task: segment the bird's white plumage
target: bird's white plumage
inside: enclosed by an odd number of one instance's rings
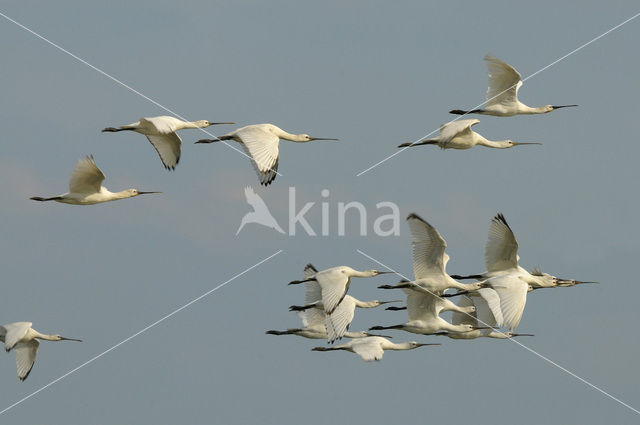
[[[342,300],[331,314],[326,316],[325,323],[328,335],[328,342],[331,343],[341,338],[347,332],[355,314],[356,302],[354,298],[346,294],[343,300]]]
[[[480,122],[478,119],[467,119],[465,120],[460,120],[454,121],[441,125],[439,139],[438,137],[438,142],[443,149],[447,149],[447,144],[453,139],[457,137],[473,138],[472,126]]]
[[[77,193],[86,194],[101,192],[102,183],[105,178],[104,174],[96,164],[93,155],[91,155],[84,158],[79,159],[73,172],[69,182],[69,191],[72,193]]]
[[[38,350],[40,344],[38,340],[34,339],[27,342],[21,342],[17,344],[14,349],[16,356],[17,373],[20,380],[23,381],[27,378],[31,371],[35,362]]]
[[[477,316],[477,309],[476,312],[468,313],[467,314],[460,312],[453,312],[451,319],[451,323],[454,325],[467,324],[476,327],[478,323]],[[474,301],[470,297],[464,296],[460,296],[457,305],[461,307],[467,307],[474,306]]]
[[[488,54],[484,58],[487,63],[489,74],[489,83],[486,95],[488,106],[498,105],[502,105],[506,107],[510,107],[518,103],[517,95],[519,89],[522,85],[522,78],[519,72],[510,65],[503,61],[492,55]]]
[[[412,290],[407,291],[407,311],[410,321],[427,321],[432,320],[432,318],[438,315],[441,309],[438,308],[438,301],[440,298],[429,293]]]
[[[28,331],[32,326],[32,322],[16,322],[0,326],[0,336],[4,342],[5,346],[5,350],[9,351],[25,336]]]
[[[389,341],[382,337],[367,337],[354,340],[350,342],[354,353],[358,354],[365,362],[378,361],[383,358],[384,352],[383,346],[385,341]]]
[[[315,278],[321,288],[322,298],[324,309],[327,314],[331,314],[343,299],[347,292],[350,282],[350,277],[344,273],[342,271],[340,267],[325,270],[316,274]]]
[[[440,276],[446,274],[446,265],[449,260],[449,256],[444,252],[447,246],[446,242],[435,228],[415,214],[410,214],[407,219],[411,232],[413,240],[413,264],[415,279],[420,279],[427,278],[433,275]]]
[[[174,117],[168,116],[160,116],[154,117],[140,118],[138,127],[135,131],[145,135],[159,155],[164,166],[168,169],[175,169],[180,159],[182,142],[176,131],[184,127],[185,122]]]
[[[518,327],[522,317],[526,303],[527,294],[529,287],[528,283],[519,277],[516,273],[495,276],[485,282],[496,291],[500,301],[500,309],[503,319],[502,323],[497,322],[497,326],[503,326],[507,327],[512,331]],[[491,310],[494,312],[494,316],[498,317],[498,311],[495,307]]]
[[[314,280],[305,282],[305,305],[310,305],[322,301],[322,291],[318,282]],[[324,329],[325,323],[325,314],[323,309],[315,308],[311,308],[304,311],[307,320],[310,325],[317,326],[319,323]],[[313,265],[309,264],[304,269],[305,277],[309,277],[318,272]]]
[[[487,272],[493,272],[518,268],[518,243],[513,232],[502,214],[498,214],[491,222],[488,234],[488,240],[485,249],[485,260]]]
[[[280,137],[263,125],[251,125],[239,129],[229,134],[240,140],[246,152],[252,159],[252,163],[257,172],[261,183],[266,185],[272,182],[277,174],[277,170],[279,154],[279,145]]]

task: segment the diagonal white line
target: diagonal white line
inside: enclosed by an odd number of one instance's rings
[[[122,86],[162,109],[186,122],[186,118],[175,112],[116,78],[99,68],[86,61],[69,51],[19,22],[0,12],[0,16],[20,27],[59,50],[101,74],[111,80]],[[199,130],[223,143],[230,148],[238,152],[248,158],[257,165],[257,163],[252,157],[241,150],[222,140],[204,128],[199,128]],[[282,176],[278,171],[273,170],[279,175]]]
[[[538,357],[580,381],[623,406],[640,415],[640,411],[619,399],[571,371],[525,345],[513,338],[505,338],[508,340],[518,345]],[[412,280],[385,264],[370,256],[362,251],[358,249],[356,251],[360,254],[382,266],[406,280],[410,281]],[[440,296],[424,288],[422,289],[434,296],[441,298]],[[476,320],[486,326],[491,327],[491,326],[481,320],[474,317]],[[464,313],[471,317],[473,317],[469,313]]]
[[[588,46],[608,34],[640,16],[640,12],[636,14],[580,46],[528,76],[522,80],[523,83],[568,57]],[[383,163],[410,148],[412,146],[406,146],[374,164],[356,175],[357,178]],[[516,86],[517,84],[514,85],[470,109],[477,109]],[[410,143],[413,144],[427,138],[436,133],[438,130],[437,128],[424,136]],[[452,123],[468,115],[468,112],[446,123],[448,124]]]
[[[32,397],[89,364],[121,346],[132,339],[152,328],[181,311],[195,303],[243,275],[266,262],[282,252],[284,250],[279,250],[255,264],[201,295],[147,326],[85,362],[33,392],[0,411],[1,415]]]

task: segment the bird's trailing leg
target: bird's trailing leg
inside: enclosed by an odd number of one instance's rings
[[[454,110],[452,110],[448,113],[452,114],[463,115],[474,113],[479,113],[481,114],[485,112],[485,110],[481,109],[476,109],[467,111],[456,109]]]
[[[309,304],[302,306],[293,305],[289,307],[289,311],[306,311],[307,309],[316,308],[317,308],[317,303],[312,303],[314,304]]]
[[[297,331],[300,331],[300,329],[289,329],[285,331],[272,330],[266,331],[265,334],[276,335],[288,335],[293,334]]]
[[[408,308],[405,306],[401,307],[395,306],[389,306],[391,307],[388,307],[384,310],[398,311],[405,310]]]
[[[122,128],[107,127],[102,130],[102,132],[113,132],[128,131],[132,131],[136,129],[132,128]]]
[[[398,148],[414,146],[425,145],[434,144],[438,144],[438,140],[436,139],[429,139],[420,141],[416,142],[413,142],[403,143],[399,145],[398,144]]]
[[[30,199],[32,200],[44,202],[45,201],[52,201],[59,200],[63,199],[63,198],[59,196],[56,196],[54,197],[45,198],[41,197],[31,197]]]
[[[475,279],[479,280],[484,278],[484,276],[476,274],[474,275],[469,275],[465,276],[457,275],[451,275],[451,278],[458,280],[462,280]]]
[[[300,280],[295,280],[288,283],[288,285],[301,284],[307,282],[314,281],[317,279],[313,278],[306,278],[308,279]]]
[[[233,138],[229,136],[219,136],[221,137],[216,137],[216,139],[201,139],[195,142],[195,144],[205,144],[217,142],[222,141],[230,140]]]
[[[397,329],[402,329],[403,327],[403,325],[401,323],[400,325],[384,326],[374,326],[368,329],[369,330],[378,330]]]

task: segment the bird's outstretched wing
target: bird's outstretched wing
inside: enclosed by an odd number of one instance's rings
[[[518,268],[518,243],[514,234],[503,215],[499,213],[492,219],[488,234],[488,240],[485,249],[485,262],[487,271],[492,272]]]
[[[503,318],[503,326],[508,327],[512,331],[517,328],[522,317],[526,303],[526,299],[529,285],[514,274],[507,275],[502,275],[487,281],[496,292],[500,300],[500,308]]]
[[[435,228],[417,215],[412,213],[407,218],[413,240],[413,260],[414,274],[416,279],[426,278],[431,275],[442,275],[446,273],[446,267],[449,257],[445,252],[446,246],[446,242]]]
[[[348,289],[349,279],[346,275],[339,271],[332,270],[318,273],[315,277],[321,288],[323,305],[326,314],[332,314],[340,302],[342,301],[346,294]]]
[[[19,340],[23,338],[32,325],[32,322],[17,322],[5,325],[0,327],[0,334],[3,338],[5,345],[5,349],[8,351],[12,349],[17,344]]]
[[[303,322],[304,326],[309,327],[325,327],[325,314],[323,309],[317,308],[310,308],[305,311],[305,317],[306,323]],[[322,291],[318,282],[314,280],[305,282],[306,289],[305,296],[305,305],[310,305],[322,300]],[[318,271],[309,263],[304,270],[305,277],[309,278]]]
[[[175,131],[175,122],[180,121],[172,117],[162,116],[158,117],[141,118],[139,123],[149,128],[153,127],[160,134],[144,134],[156,150],[160,157],[162,162],[166,169],[170,170],[174,170],[179,161],[181,154],[181,149],[182,141]]]
[[[353,319],[356,306],[355,301],[352,296],[346,295],[342,302],[340,302],[331,315],[326,315],[325,322],[328,335],[328,342],[331,343],[341,338],[348,329]]]
[[[103,173],[98,167],[95,162],[93,155],[91,155],[79,160],[78,161],[73,173],[69,182],[69,191],[73,193],[94,193],[99,192],[105,177]]]
[[[407,293],[407,311],[410,321],[425,320],[430,320],[439,314],[439,297],[430,293],[413,290]]]
[[[17,369],[18,378],[23,381],[28,377],[33,367],[37,354],[40,343],[35,338],[25,343],[18,343],[15,348]]]
[[[384,351],[380,343],[376,340],[371,339],[367,338],[359,338],[353,342],[352,348],[354,352],[360,356],[364,361],[369,362],[374,361],[378,361],[382,359],[384,354]]]
[[[275,178],[277,174],[279,155],[279,138],[272,133],[258,127],[242,128],[236,132],[236,136],[242,140],[242,144],[248,155],[253,159],[252,164],[256,170],[260,181],[262,185],[269,185]]]
[[[489,83],[486,97],[488,106],[499,104],[505,105],[509,105],[517,102],[518,89],[522,86],[522,78],[519,72],[515,68],[492,55],[488,54],[484,58],[487,63],[489,73]]]
[[[471,127],[476,124],[480,122],[478,119],[467,119],[465,120],[460,120],[451,122],[441,125],[440,130],[440,136],[438,140],[445,147],[454,137],[469,134],[472,132]]]
[[[493,288],[480,288],[477,292],[480,296],[473,297],[474,303],[476,307],[476,316],[478,320],[479,326],[498,327],[503,326],[504,321],[500,304],[500,299],[498,294]]]

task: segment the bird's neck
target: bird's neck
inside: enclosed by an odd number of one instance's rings
[[[191,122],[187,121],[182,121],[179,125],[178,123],[176,130],[183,129],[203,128],[203,125],[202,125],[195,121]]]
[[[122,190],[124,191],[116,192],[108,192],[112,200],[124,199],[129,198],[134,196],[127,190]]]
[[[368,271],[359,271],[355,270],[351,273],[351,277],[359,277],[363,278],[375,276],[374,275],[372,272]]]
[[[512,336],[510,332],[499,332],[493,331],[488,334],[488,337],[498,339],[507,339],[511,337]]]
[[[308,142],[308,140],[301,135],[292,134],[281,130],[283,132],[278,136],[282,139],[289,140],[289,141],[301,143]]]
[[[355,303],[357,307],[362,308],[373,308],[378,306],[380,302],[376,301],[362,301],[355,299]]]
[[[38,331],[32,330],[33,332],[33,337],[42,340],[56,341],[58,340],[57,336],[39,333]]]
[[[387,348],[385,349],[398,351],[401,350],[409,350],[413,348],[408,342],[404,342],[406,343],[391,343],[388,347],[384,347]]]
[[[548,112],[548,111],[547,107],[543,106],[537,107],[530,107],[526,105],[522,104],[520,104],[518,109],[518,113],[521,114],[543,114]]]
[[[478,144],[486,147],[502,149],[507,148],[509,147],[508,142],[507,140],[492,141],[487,139],[483,138],[479,140]]]

